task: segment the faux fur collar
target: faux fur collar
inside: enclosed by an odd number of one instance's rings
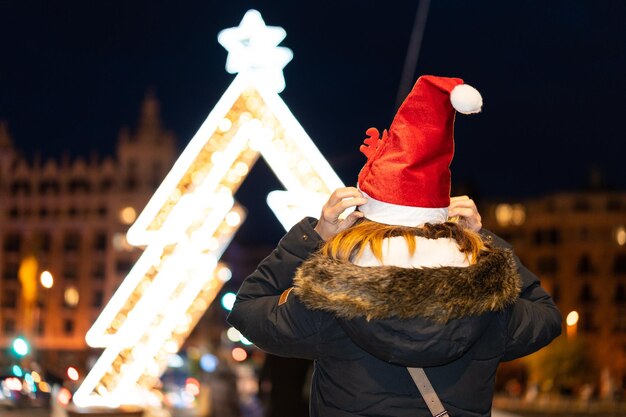
[[[492,249],[479,257],[476,264],[465,267],[405,268],[390,266],[360,267],[349,262],[336,260],[318,253],[303,263],[297,271],[294,281],[294,291],[307,307],[327,311],[346,319],[361,317],[372,319],[425,317],[439,323],[444,323],[452,319],[482,314],[491,311],[498,311],[513,303],[518,296],[521,288],[521,282],[512,253],[507,249]]]

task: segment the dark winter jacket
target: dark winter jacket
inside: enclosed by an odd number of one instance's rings
[[[472,266],[435,268],[361,267],[324,258],[315,253],[322,241],[314,230],[316,220],[308,217],[296,225],[283,237],[278,246],[242,284],[228,321],[261,349],[274,354],[316,360],[311,390],[311,417],[386,416],[430,416],[429,411],[405,367],[423,367],[435,390],[451,416],[490,416],[495,373],[499,362],[518,358],[538,350],[560,334],[562,317],[551,298],[540,286],[537,277],[520,264],[506,243],[488,231],[480,232],[495,249]]]

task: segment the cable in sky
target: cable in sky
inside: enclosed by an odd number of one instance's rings
[[[417,10],[414,24],[409,43],[401,79],[398,90],[396,101],[396,108],[397,110],[410,90],[415,76],[415,72],[425,28],[430,4],[430,0],[420,0]]]

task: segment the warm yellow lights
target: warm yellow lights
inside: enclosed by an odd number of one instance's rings
[[[164,350],[169,353],[172,354],[178,352],[178,346],[177,342],[171,339],[169,340],[167,340],[164,345]]]
[[[120,210],[119,215],[119,219],[122,224],[129,225],[133,223],[136,219],[136,211],[133,207],[129,206],[126,207]]]
[[[40,275],[40,282],[43,287],[49,289],[53,287],[54,281],[52,274],[48,271],[43,271]]]
[[[76,307],[79,301],[80,296],[78,291],[76,287],[72,286],[65,288],[64,296],[64,300],[66,305],[70,307]]]
[[[626,227],[623,225],[621,225],[616,228],[615,233],[615,237],[616,241],[619,246],[623,246],[626,245]]]
[[[503,204],[505,203],[497,205],[495,210],[496,218],[499,226],[517,226],[521,225],[525,222],[526,216],[526,212],[524,206],[521,204]]]
[[[135,248],[127,242],[126,236],[122,233],[116,233],[113,235],[112,242],[113,246],[115,250],[120,251],[131,251]]]
[[[248,354],[245,350],[245,349],[239,347],[235,347],[231,352],[232,357],[235,361],[242,362],[246,360],[248,356]]]
[[[227,214],[226,218],[226,222],[229,226],[233,227],[237,226],[241,223],[241,219],[240,215],[236,212],[231,212]]]
[[[228,131],[232,126],[232,123],[230,119],[226,118],[224,118],[219,122],[218,127],[219,131],[223,133]]]
[[[248,10],[244,16],[239,26],[222,30],[218,36],[218,41],[228,52],[226,67],[227,72],[243,74],[263,80],[276,94],[280,92],[286,87],[282,71],[284,67],[293,57],[292,51],[285,47],[276,46],[286,37],[286,31],[282,27],[266,26],[259,12],[255,10]]]
[[[220,281],[225,282],[230,280],[232,276],[232,271],[228,268],[223,266],[218,268],[216,272],[216,276]]]
[[[567,335],[568,339],[571,339],[576,337],[577,331],[577,326],[579,319],[579,315],[577,311],[571,311],[566,317],[567,330]]]
[[[39,383],[41,382],[41,378],[40,374],[35,371],[34,370],[31,374],[32,378],[35,383]]]
[[[167,357],[177,351],[233,272],[219,262],[220,257],[245,219],[246,212],[233,197],[259,157],[263,156],[286,190],[271,192],[267,202],[286,229],[305,216],[317,216],[329,194],[343,184],[276,92],[281,90],[282,67],[287,61],[274,43],[270,49],[258,48],[263,42],[255,33],[245,32],[260,45],[246,44],[236,40],[233,31],[220,34],[220,42],[229,47],[229,69],[236,68],[239,73],[184,150],[153,196],[129,229],[124,242],[117,242],[116,249],[128,245],[145,246],[145,250],[86,335],[88,345],[105,348],[73,397],[79,407],[94,405],[113,407],[124,404],[146,404],[163,400],[152,390],[167,365]],[[243,31],[268,30],[257,12],[248,12],[242,23]],[[240,348],[233,351],[234,360],[245,360],[247,352]],[[265,66],[267,59],[282,57],[282,64]],[[245,51],[263,54],[242,62]]]
[[[576,311],[572,311],[567,315],[566,319],[566,323],[568,326],[572,326],[576,325],[579,319],[579,315]]]
[[[242,336],[240,332],[236,329],[234,327],[230,327],[227,331],[226,334],[228,339],[233,342],[238,342],[240,341]]]
[[[68,378],[72,381],[78,381],[79,377],[79,373],[77,369],[71,366],[67,368],[67,374]]]
[[[514,204],[513,206],[513,210],[512,223],[517,226],[521,225],[525,222],[526,218],[526,212],[525,207],[521,204]]]
[[[39,390],[46,393],[50,393],[51,391],[51,387],[47,382],[43,381],[42,381],[38,383]]]

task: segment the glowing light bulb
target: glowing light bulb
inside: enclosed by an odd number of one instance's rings
[[[43,287],[48,288],[52,288],[54,281],[52,274],[48,271],[43,271],[40,276],[40,281]]]
[[[227,132],[232,126],[232,122],[231,120],[227,118],[223,118],[219,123],[218,125],[218,129],[222,132]]]
[[[579,318],[579,314],[575,311],[572,311],[567,315],[566,320],[566,324],[569,326],[573,326],[578,323]]]
[[[241,218],[240,214],[234,211],[232,211],[227,214],[226,218],[226,222],[229,226],[233,227],[238,226],[241,222]]]
[[[119,217],[120,221],[124,224],[129,225],[127,224],[132,224],[135,220],[137,216],[136,210],[132,207],[128,206],[120,210]]]

